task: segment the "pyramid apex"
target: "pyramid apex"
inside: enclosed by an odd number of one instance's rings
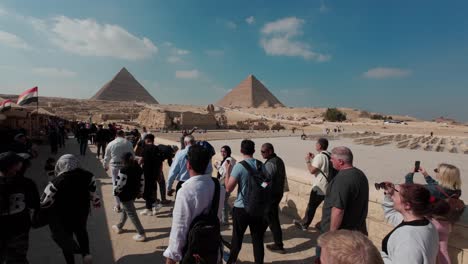
[[[132,100],[154,104],[158,104],[157,100],[152,97],[149,93],[135,78],[125,67],[122,67],[120,71],[108,82],[90,99],[95,100],[122,101]]]
[[[233,89],[220,100],[215,104],[222,106],[226,106],[230,107],[234,106],[245,107],[280,107],[285,106],[257,79],[253,74],[249,74],[238,86]]]

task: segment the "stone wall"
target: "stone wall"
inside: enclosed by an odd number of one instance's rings
[[[189,129],[196,126],[197,127],[203,129],[215,129],[217,128],[216,124],[217,122],[215,117],[214,114],[210,113],[204,114],[189,112],[182,112],[180,118],[180,124],[182,129],[186,128]]]
[[[308,200],[312,186],[304,177],[304,172],[287,167],[289,192],[286,192],[280,205],[282,213],[286,214],[296,219],[302,219],[305,213],[307,206]],[[367,221],[369,237],[380,250],[381,248],[382,239],[394,228],[385,222],[383,210],[380,202],[383,197],[379,197],[372,199],[369,202],[369,208]],[[452,263],[468,264],[468,224],[463,222],[455,225],[449,240],[449,252],[451,256]],[[315,215],[313,225],[321,219],[322,208],[320,205]]]
[[[147,108],[143,110],[142,110],[139,115],[137,121],[140,125],[145,126],[149,128],[167,128],[171,125],[172,121],[168,113],[163,111],[149,109]]]

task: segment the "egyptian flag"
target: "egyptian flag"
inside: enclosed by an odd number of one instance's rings
[[[9,99],[5,100],[0,103],[0,112],[3,112],[8,110],[12,107],[11,106],[12,101]]]
[[[20,95],[17,102],[18,105],[25,105],[29,104],[33,102],[38,102],[38,87],[35,87],[28,90],[27,90]]]

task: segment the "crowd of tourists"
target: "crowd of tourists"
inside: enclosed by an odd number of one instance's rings
[[[219,150],[223,160],[212,162],[216,151],[208,141],[196,141],[191,131],[183,131],[180,147],[155,143],[155,136],[144,128],[141,134],[137,131],[131,135],[111,124],[107,128],[100,124],[94,129],[91,124],[79,123],[73,129],[79,144],[79,155],[85,155],[89,140],[97,146],[97,155],[112,178],[115,213],[120,213],[120,219],[111,229],[118,234],[122,233],[128,218],[136,230],[133,239],[138,242],[146,241],[146,233],[139,217],[155,216],[163,206],[172,203],[167,197],[175,196],[168,247],[163,253],[167,263],[237,263],[247,226],[250,230],[255,263],[264,263],[265,233],[270,228],[274,242],[266,245],[267,250],[288,255],[288,250],[284,245],[279,213],[284,192],[288,190],[286,168],[282,159],[276,155],[274,145],[265,142],[259,149],[263,161],[254,158],[257,149],[254,141],[247,139],[240,143],[240,160],[233,159],[231,147],[226,145]],[[369,199],[369,182],[364,172],[354,166],[353,153],[348,147],[340,146],[328,151],[329,143],[326,138],[319,138],[315,144],[315,151],[305,155],[305,166],[314,180],[304,218],[294,220],[294,226],[303,231],[310,229],[317,209],[323,201],[321,220],[312,227],[322,234],[317,241],[315,263],[333,264],[364,263],[450,263],[448,252],[448,238],[452,227],[465,207],[461,199],[461,180],[459,168],[442,162],[434,171],[434,178],[421,166],[414,168],[405,176],[403,185],[383,182],[375,186],[383,191],[383,212],[385,219],[396,227],[382,240],[380,250],[369,240],[366,222]],[[30,228],[49,227],[53,239],[61,249],[67,264],[75,263],[75,254],[81,254],[84,263],[92,263],[86,225],[91,208],[99,208],[101,203],[93,173],[81,167],[80,158],[72,154],[64,154],[56,160],[48,159],[45,168],[49,181],[40,198],[36,182],[24,176],[32,160],[37,155],[25,134],[18,132],[8,146],[3,146],[0,156],[0,263],[26,263]],[[222,226],[231,226],[232,232],[231,242],[222,238],[221,232]],[[142,197],[145,201],[145,208],[138,213],[133,202]],[[412,183],[416,173],[425,177],[426,185]],[[170,167],[166,182],[162,166],[166,160]],[[228,199],[237,188],[237,192],[232,208]],[[60,134],[60,123],[54,130]]]

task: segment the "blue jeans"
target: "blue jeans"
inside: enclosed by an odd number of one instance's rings
[[[120,221],[117,225],[117,227],[121,229],[125,224],[127,218],[130,218],[131,223],[132,222],[136,229],[137,233],[141,235],[145,235],[145,232],[143,227],[140,221],[134,205],[134,200],[129,200],[131,201],[121,202],[122,209]]]
[[[229,219],[229,213],[231,210],[230,206],[228,202],[228,201],[230,194],[231,193],[226,192],[225,197],[224,203],[224,207],[222,213],[222,217],[221,222],[224,223],[228,223]]]

